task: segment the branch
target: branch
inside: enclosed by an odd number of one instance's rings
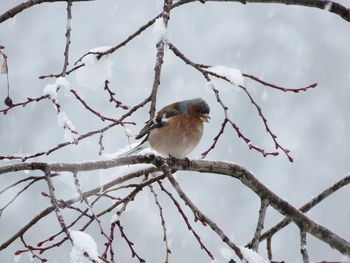
[[[189,221],[188,218],[185,213],[181,207],[179,203],[170,192],[166,189],[165,188],[161,182],[158,182],[158,184],[163,192],[166,193],[173,202],[176,207],[178,210],[178,211],[182,217],[189,231],[192,232],[192,233],[198,242],[200,246],[200,248],[204,250],[213,261],[213,256],[212,254],[202,242],[200,237],[195,230],[194,230]]]
[[[350,22],[350,9],[339,3],[333,1],[327,0],[205,0],[205,2],[219,2],[246,3],[244,4],[257,3],[265,4],[272,3],[290,5],[296,5],[310,7],[328,11],[337,15],[346,21]],[[7,11],[0,16],[0,23],[1,23],[23,11],[26,9],[36,5],[44,3],[61,2],[66,2],[66,0],[29,0],[29,1],[21,3]],[[182,5],[197,1],[198,0],[182,0],[172,5],[171,9],[175,8]],[[85,2],[94,1],[96,0],[72,0],[72,2]]]
[[[276,149],[281,149],[287,157],[290,162],[293,162],[293,158],[291,157],[289,153],[290,151],[282,146],[277,140],[277,136],[274,134],[270,128],[267,123],[267,120],[262,111],[261,108],[255,101],[245,86],[239,85],[240,89],[241,87],[247,95],[250,101],[255,107],[258,112],[259,115],[263,122],[267,133],[269,134],[273,141]]]
[[[44,177],[29,177],[31,178],[26,178],[22,180],[18,181],[11,185],[0,191],[0,195],[7,190],[13,188],[11,187],[16,186],[20,183],[27,180],[28,179],[32,181],[30,182],[26,185],[19,191],[4,205],[0,208],[0,219],[5,209],[10,205],[25,191],[32,185],[38,181],[44,179]]]
[[[73,243],[73,241],[68,230],[67,225],[66,225],[63,217],[60,211],[59,205],[54,192],[55,191],[53,183],[51,179],[51,170],[49,166],[47,165],[46,164],[45,171],[45,179],[47,183],[49,191],[50,199],[51,202],[54,208],[55,213],[62,230],[64,230],[65,233],[69,240]]]
[[[242,138],[248,146],[250,150],[253,149],[261,153],[265,157],[270,155],[272,156],[276,156],[280,153],[276,152],[268,152],[252,143],[250,139],[249,139],[242,133],[237,125],[233,121],[229,119],[227,112],[228,108],[223,102],[220,97],[219,92],[214,86],[210,79],[209,75],[222,79],[232,84],[233,84],[229,79],[224,76],[219,75],[213,72],[205,70],[211,66],[200,64],[194,63],[189,59],[172,44],[168,42],[168,47],[172,52],[186,63],[186,64],[191,66],[200,72],[204,77],[210,86],[214,93],[217,101],[221,106],[224,112],[225,119],[224,120],[221,128],[217,136],[213,139],[214,141],[208,150],[202,153],[202,158],[206,157],[207,154],[213,149],[214,149],[218,140],[223,133],[226,126],[227,122],[229,122],[236,132],[239,138]],[[284,148],[276,141],[276,137],[271,131],[267,124],[267,121],[262,112],[260,108],[256,103],[246,88],[240,85],[239,87],[243,89],[255,107],[257,108],[259,116],[263,121],[267,132],[272,138],[275,143],[276,147],[281,149],[286,154],[290,161],[292,160],[288,153],[288,150]]]
[[[150,116],[150,119],[153,119],[155,115],[156,109],[157,92],[160,84],[160,78],[164,55],[164,47],[167,41],[166,42],[165,36],[162,35],[156,46],[157,48],[156,59],[156,63],[154,69],[155,73],[153,83],[151,94],[151,104],[149,112]],[[171,6],[172,4],[172,0],[164,0],[163,10],[162,15],[162,21],[164,28],[164,30],[167,30],[168,23],[170,15]],[[162,31],[161,34],[163,33]]]
[[[100,134],[119,124],[122,124],[122,121],[126,118],[130,116],[137,110],[145,105],[150,101],[150,97],[149,97],[145,99],[145,100],[131,108],[128,112],[121,116],[117,121],[110,124],[101,129],[88,132],[77,137],[75,141],[73,142],[67,142],[61,143],[52,148],[45,151],[39,152],[32,154],[24,156],[14,156],[16,155],[2,156],[0,154],[0,160],[4,159],[13,160],[20,160],[24,162],[25,161],[29,159],[32,159],[40,156],[47,155],[51,154],[51,153],[56,151],[67,146],[77,143],[80,141],[90,137],[96,134]]]
[[[304,230],[300,230],[300,251],[302,255],[303,259],[303,262],[305,263],[309,263],[309,258],[306,246],[307,246],[306,239],[306,232]]]
[[[125,105],[120,101],[116,99],[115,98],[114,96],[116,95],[115,92],[112,91],[109,87],[109,81],[107,80],[105,80],[105,84],[104,91],[105,89],[108,93],[110,98],[109,101],[109,102],[113,102],[115,103],[115,107],[117,108],[119,107],[125,110],[128,110],[129,108],[129,107]]]
[[[64,53],[64,62],[62,71],[61,75],[63,78],[66,74],[67,69],[69,62],[69,48],[71,41],[71,29],[72,11],[71,13],[72,5],[72,0],[67,0],[67,9],[66,7],[67,12],[66,31],[66,35],[65,33],[66,39],[66,43]]]
[[[265,86],[285,92],[291,92],[298,93],[302,91],[305,92],[310,89],[314,88],[318,85],[317,83],[313,83],[307,86],[300,88],[287,88],[272,84],[261,79],[255,76],[248,74],[243,73],[242,75],[245,77],[249,78]]]
[[[107,120],[117,124],[123,125],[126,124],[136,125],[136,123],[134,122],[123,122],[119,120],[104,116],[100,113],[93,109],[88,105],[87,104],[78,94],[76,90],[72,89],[69,91],[74,95],[77,100],[79,100],[86,109],[91,112],[95,115],[97,116],[103,121]]]
[[[225,243],[232,249],[233,249],[238,257],[242,260],[243,256],[241,252],[239,247],[233,243],[223,231],[218,227],[216,223],[203,214],[194,204],[191,200],[184,192],[181,188],[180,186],[171,173],[171,171],[168,164],[164,160],[161,166],[160,166],[167,178],[175,189],[180,197],[182,198],[185,203],[192,211],[197,219],[201,221],[204,225],[208,224],[213,231],[218,234],[218,235],[222,240]],[[206,250],[210,257],[214,260],[213,255],[207,250]],[[206,249],[205,246],[204,249]]]
[[[0,109],[0,113],[4,113],[2,114],[6,115],[8,111],[12,109],[20,106],[24,107],[28,104],[34,102],[38,102],[45,99],[49,99],[51,97],[48,95],[43,95],[43,96],[32,98],[27,98],[27,100],[22,102],[16,103],[12,103],[11,105],[4,109]]]
[[[101,222],[96,215],[93,210],[93,208],[81,189],[80,183],[77,172],[72,172],[73,176],[75,185],[75,187],[80,197],[85,203],[89,209],[92,216],[91,215],[92,220],[93,218],[97,223],[101,234],[106,237],[107,241],[109,240],[109,237],[106,235],[104,230],[103,229]]]
[[[63,2],[67,2],[67,0],[29,0],[29,1],[21,3],[7,11],[1,15],[0,16],[0,24],[8,19],[13,17],[24,10],[36,5],[44,3]],[[96,0],[71,0],[71,2],[83,2],[94,1]]]
[[[308,212],[312,208],[331,195],[343,187],[349,184],[350,182],[350,175],[340,180],[330,187],[321,192],[321,193],[305,204],[299,208],[300,211],[304,213]],[[287,225],[292,222],[289,218],[285,218],[273,227],[261,235],[260,239],[260,243],[261,242],[266,239],[271,239],[272,236]],[[250,247],[252,245],[252,241],[250,241],[246,246]]]
[[[261,199],[268,199],[271,207],[275,208],[280,213],[288,218],[305,231],[321,240],[340,252],[346,255],[350,256],[350,243],[337,235],[325,227],[313,221],[297,209],[274,193],[253,176],[250,172],[241,166],[232,163],[216,161],[192,160],[184,159],[180,160],[172,158],[166,160],[170,168],[178,170],[184,170],[218,174],[235,178],[241,181],[247,187],[255,193]],[[40,163],[22,163],[0,167],[0,174],[7,172],[25,170],[43,170],[47,166],[53,171],[60,172],[67,171],[88,171],[100,169],[106,169],[119,166],[140,163],[151,163],[158,167],[162,165],[164,161],[163,158],[152,155],[144,156],[137,155],[102,161],[96,161],[81,163],[54,163],[50,164]],[[0,250],[4,248],[4,245],[0,245]]]
[[[163,213],[163,207],[162,207],[158,198],[158,196],[154,189],[152,185],[151,184],[148,186],[153,196],[154,196],[155,202],[158,208],[161,221],[162,228],[163,230],[163,240],[165,244],[165,256],[164,263],[168,263],[169,261],[169,255],[171,252],[167,235],[167,230],[165,221]],[[158,182],[160,184],[161,184],[159,180]]]
[[[272,244],[271,240],[272,242],[271,238],[268,238],[266,244],[267,252],[268,256],[268,260],[272,261],[272,246],[271,242]]]
[[[132,258],[134,258],[136,256],[140,263],[147,262],[144,259],[137,254],[133,247],[134,243],[133,242],[129,240],[124,231],[124,229],[120,222],[120,220],[118,220],[115,222],[119,229],[121,234],[121,236],[126,242],[130,249],[132,254]]]
[[[269,204],[269,201],[266,199],[262,200],[261,199],[261,204],[259,212],[259,216],[256,229],[252,243],[252,249],[257,252],[258,251],[259,243],[260,243],[259,241],[263,227],[267,209]]]
[[[101,186],[95,188],[89,191],[84,193],[85,198],[103,192],[113,186],[120,184],[124,182],[141,176],[145,174],[151,173],[156,171],[159,169],[153,167],[139,171],[120,177],[119,177],[112,181]],[[5,249],[16,240],[25,233],[33,226],[52,212],[54,211],[54,207],[52,206],[47,208],[41,212],[33,218],[24,226],[10,238],[6,241],[0,245],[0,251]],[[79,196],[65,201],[65,205],[70,205],[80,201],[81,197]],[[45,167],[41,165],[37,166],[33,165],[34,170],[41,170]],[[24,164],[19,164],[22,166]]]
[[[337,15],[346,21],[350,23],[350,9],[341,4],[334,1],[326,0],[205,0],[205,2],[232,2],[248,4],[253,3],[267,4],[272,3],[277,4],[294,5],[315,8],[327,11],[333,13]],[[174,3],[174,8],[188,3],[194,2],[197,0],[182,0],[175,4]]]

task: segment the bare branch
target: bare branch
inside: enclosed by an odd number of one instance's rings
[[[248,74],[243,73],[242,75],[245,77],[249,78],[258,82],[265,86],[269,87],[285,92],[289,92],[300,93],[298,92],[303,91],[305,92],[310,89],[315,88],[319,84],[315,83],[311,84],[307,86],[300,88],[287,88],[283,87],[273,84],[267,82],[255,76]]]
[[[128,239],[128,238],[125,233],[124,229],[120,222],[120,220],[117,220],[116,223],[120,231],[122,237],[127,243],[132,253],[132,257],[136,257],[139,261],[140,263],[147,262],[137,254],[133,247],[134,243]]]
[[[263,122],[267,133],[269,134],[273,141],[276,149],[281,149],[288,158],[290,162],[293,162],[293,158],[291,157],[289,153],[290,151],[282,146],[277,140],[277,136],[273,133],[267,123],[267,120],[263,113],[261,108],[255,101],[249,92],[244,86],[241,85],[238,87],[242,88],[247,95],[251,102],[255,107],[257,110],[259,115]]]
[[[129,109],[129,107],[125,105],[120,101],[116,99],[115,98],[114,96],[116,95],[115,92],[112,91],[109,87],[109,81],[107,80],[105,80],[105,84],[104,91],[105,89],[108,93],[110,98],[109,101],[109,102],[113,102],[115,103],[115,107],[117,108],[119,107],[125,110]]]
[[[261,204],[259,212],[259,216],[257,224],[256,229],[252,243],[252,249],[257,252],[258,251],[259,243],[260,243],[259,241],[264,224],[266,213],[269,203],[270,202],[266,199],[262,200],[261,199]]]
[[[30,182],[26,185],[11,198],[4,206],[0,208],[0,219],[5,209],[14,202],[17,198],[18,197],[31,186],[39,180],[43,179],[39,177],[39,178],[32,179],[31,182]],[[9,188],[5,188],[4,190],[0,191],[0,195],[1,194],[7,190],[10,189],[11,185]],[[17,182],[13,185],[16,185],[20,182]]]
[[[66,39],[66,43],[64,53],[64,62],[62,71],[61,75],[63,78],[66,74],[67,69],[69,62],[69,48],[71,41],[71,25],[72,15],[71,11],[72,5],[72,0],[67,0],[67,12],[66,31],[66,35],[65,33]]]
[[[159,210],[159,214],[161,219],[161,223],[163,231],[163,240],[165,244],[165,256],[164,263],[168,263],[169,261],[169,255],[171,252],[167,236],[167,230],[163,213],[163,209],[159,201],[158,196],[154,189],[152,185],[150,185],[148,186],[153,196],[154,196],[155,202]],[[161,184],[159,180],[158,182],[160,184]]]
[[[305,231],[301,229],[300,232],[300,251],[302,255],[303,259],[303,262],[305,263],[309,263],[309,258],[306,246],[307,246],[306,239],[306,233]]]
[[[75,171],[71,174],[73,174],[74,182],[76,189],[79,194],[80,197],[85,203],[89,209],[90,212],[92,216],[91,218],[95,220],[97,223],[101,234],[106,237],[107,240],[109,240],[109,238],[106,234],[102,226],[101,222],[96,215],[93,210],[93,208],[81,189],[80,182],[76,171]]]
[[[311,200],[299,208],[300,211],[304,213],[308,212],[311,209],[329,196],[350,183],[350,175],[340,180],[328,188],[323,191]],[[292,222],[289,218],[285,218],[280,222],[267,231],[261,235],[260,240],[260,242],[268,238],[270,238],[280,230],[282,229],[290,223]],[[252,242],[251,240],[247,246],[251,246]]]
[[[67,2],[67,0],[29,0],[25,2],[23,2],[21,3],[7,11],[1,15],[0,16],[0,24],[8,19],[13,17],[24,10],[36,5],[44,3],[63,2]],[[73,2],[83,2],[94,1],[96,0],[70,0]]]
[[[270,237],[267,239],[266,245],[267,247],[268,260],[272,261],[272,241]]]
[[[187,170],[220,174],[236,178],[238,179],[261,198],[269,200],[269,204],[283,215],[287,217],[299,226],[304,228],[308,233],[318,238],[345,255],[350,255],[350,243],[337,235],[328,229],[316,223],[297,209],[271,191],[259,181],[248,171],[241,166],[230,163],[215,161],[211,161],[197,160],[191,161],[187,159],[181,160],[171,158],[166,160],[170,167],[177,170]],[[133,156],[125,157],[104,161],[99,161],[80,163],[54,163],[50,164],[40,163],[25,163],[5,166],[0,168],[0,174],[6,172],[24,170],[45,170],[47,165],[51,171],[84,171],[100,169],[105,169],[118,166],[139,163],[152,163],[158,166],[163,165],[164,159],[150,155],[148,156]],[[216,224],[212,222],[211,228],[223,237],[224,241],[228,242],[223,233],[217,228]],[[199,219],[207,220],[206,217],[197,211],[197,215]],[[6,242],[0,246],[0,250],[7,246],[10,243]],[[45,213],[50,213],[54,208],[49,208]],[[36,222],[44,216],[42,214],[39,218],[33,219]],[[196,211],[192,203],[186,203],[191,207]],[[188,201],[185,194],[181,197]],[[27,225],[25,231],[31,227]],[[16,235],[18,237],[22,234]]]
[[[167,178],[175,189],[180,197],[184,200],[185,204],[191,209],[197,219],[201,221],[204,225],[209,225],[210,227],[223,241],[225,243],[231,248],[235,251],[236,255],[241,259],[243,259],[243,257],[239,247],[234,244],[222,230],[218,227],[216,223],[203,214],[194,204],[191,200],[183,191],[178,183],[172,175],[168,164],[164,161],[161,165],[161,167],[163,171]],[[208,252],[210,252],[206,250],[207,252],[210,257],[214,260],[214,257],[210,254]]]
[[[120,177],[116,178],[116,179],[101,186],[95,188],[89,191],[84,193],[84,196],[87,197],[97,194],[104,191],[109,188],[122,183],[129,180],[142,176],[142,175],[157,171],[159,168],[152,167],[150,168],[139,171]],[[29,230],[33,226],[42,219],[53,211],[54,211],[54,207],[52,206],[47,208],[41,212],[33,218],[25,225],[10,238],[6,241],[0,245],[0,251],[6,248],[17,239]],[[77,202],[81,200],[80,196],[65,201],[65,205],[69,205]],[[43,164],[38,166],[40,166],[39,170],[45,169]],[[24,164],[20,164],[21,166]]]
[[[219,92],[214,86],[210,79],[209,75],[222,79],[232,84],[234,84],[224,76],[219,75],[213,72],[205,70],[211,66],[200,64],[194,63],[189,59],[172,44],[168,43],[169,48],[174,54],[180,58],[187,64],[191,66],[200,72],[201,72],[204,77],[207,81],[214,93],[217,101],[221,106],[224,112],[225,119],[220,130],[218,134],[214,139],[213,143],[208,150],[202,153],[203,158],[214,148],[218,140],[223,133],[227,122],[229,122],[236,132],[239,138],[242,138],[248,146],[250,150],[253,149],[261,153],[264,157],[269,156],[276,156],[280,154],[277,152],[268,152],[252,143],[240,130],[238,126],[229,118],[227,113],[228,107],[225,105],[220,97]],[[259,106],[254,100],[247,89],[242,86],[238,86],[243,89],[248,96],[253,105],[255,106],[258,111],[259,116],[263,121],[267,132],[272,138],[275,143],[276,150],[278,147],[286,154],[290,161],[294,160],[288,154],[289,151],[282,146],[277,142],[276,137],[268,126],[267,121],[261,110]]]
[[[260,3],[262,4],[273,3],[291,5],[296,5],[310,7],[328,11],[337,15],[346,21],[350,22],[350,10],[343,5],[334,1],[326,0],[205,0],[205,2],[235,2],[248,4],[253,3]],[[44,3],[61,2],[66,2],[66,0],[29,0],[29,1],[21,3],[7,11],[0,16],[0,23],[1,23],[23,11],[26,9],[36,5]],[[181,0],[172,5],[172,9],[185,4],[197,1],[198,0]],[[85,2],[94,1],[96,0],[72,0],[72,2]]]
[[[75,142],[67,142],[61,143],[54,147],[45,151],[35,153],[30,155],[22,156],[17,156],[13,155],[3,156],[0,155],[0,160],[5,159],[11,160],[15,160],[15,159],[24,161],[45,155],[48,155],[60,149],[70,145],[75,144],[80,141],[90,137],[96,134],[99,134],[106,131],[115,126],[122,123],[122,121],[126,118],[130,116],[137,110],[145,105],[150,101],[150,97],[149,97],[145,99],[145,100],[131,108],[130,110],[119,118],[118,121],[110,124],[101,129],[88,132],[77,137]]]
[[[75,96],[78,101],[82,103],[84,107],[95,115],[97,116],[103,121],[107,120],[115,123],[118,124],[122,125],[127,124],[136,125],[136,123],[134,122],[123,122],[119,120],[104,116],[100,113],[90,107],[78,94],[76,90],[72,89],[69,91]]]
[[[327,11],[333,13],[337,15],[346,21],[350,22],[350,9],[341,4],[334,1],[326,0],[205,0],[205,2],[225,2],[223,3],[231,2],[235,2],[247,4],[254,3],[266,4],[271,3],[290,5],[294,5],[310,7],[319,9]],[[173,5],[175,7],[197,1],[195,0],[182,0],[177,3]]]
[[[101,156],[104,149],[105,149],[103,145],[103,132],[101,132],[99,138],[99,150],[98,154]]]
[[[2,114],[6,115],[8,111],[12,109],[20,106],[24,107],[28,104],[34,102],[38,102],[45,99],[49,99],[50,98],[49,95],[45,95],[34,98],[27,98],[27,100],[22,102],[16,103],[12,103],[12,105],[7,107],[8,108],[2,109],[1,108],[0,113],[4,113]]]
[[[65,233],[69,240],[73,243],[73,241],[69,233],[68,229],[66,225],[63,217],[60,211],[60,209],[57,200],[55,196],[53,183],[51,179],[51,170],[49,166],[46,166],[45,171],[45,179],[48,185],[50,197],[50,200],[54,208],[55,213],[59,223],[62,229]]]
[[[166,39],[164,39],[164,36],[161,36],[160,39],[157,44],[156,63],[154,69],[155,72],[154,79],[152,87],[151,95],[151,104],[149,112],[150,116],[150,119],[153,119],[155,115],[156,109],[157,92],[160,84],[160,78],[164,55],[164,47],[166,44]],[[162,15],[162,20],[165,31],[167,28],[170,15],[171,6],[172,4],[172,0],[164,0],[164,3]]]
[[[179,203],[169,191],[165,188],[161,182],[158,182],[159,185],[162,191],[168,195],[169,197],[173,202],[176,207],[177,207],[178,211],[184,220],[187,227],[190,232],[192,232],[192,233],[198,242],[200,246],[200,248],[204,250],[208,255],[211,259],[213,259],[213,255],[212,254],[203,243],[200,237],[197,233],[193,228],[190,223],[185,213],[181,207],[181,206]]]
[[[225,118],[222,124],[221,123],[221,128],[218,133],[213,139],[213,142],[211,146],[205,151],[201,154],[202,158],[205,158],[208,154],[210,151],[214,149],[220,137],[224,132],[227,122],[228,124],[228,119]]]

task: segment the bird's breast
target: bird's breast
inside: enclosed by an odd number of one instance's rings
[[[150,131],[148,140],[152,148],[161,154],[166,155],[171,155],[177,158],[183,158],[195,148],[198,144],[202,136],[203,132],[203,123],[199,120],[195,119],[181,118],[174,117],[164,126],[160,128],[154,129]]]

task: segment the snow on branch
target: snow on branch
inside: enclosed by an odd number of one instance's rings
[[[73,171],[79,172],[110,168],[123,165],[130,165],[138,163],[151,163],[163,170],[167,178],[172,181],[172,184],[179,193],[180,197],[185,199],[186,204],[190,206],[197,218],[202,222],[209,225],[220,237],[224,237],[217,226],[212,222],[194,206],[183,191],[178,186],[169,173],[170,169],[196,171],[209,173],[213,173],[226,176],[240,180],[245,186],[255,193],[258,197],[268,201],[270,206],[295,223],[299,227],[304,229],[307,233],[312,235],[333,247],[345,255],[350,255],[350,243],[323,226],[319,225],[290,204],[278,196],[265,186],[243,167],[231,163],[215,161],[193,160],[180,160],[172,158],[166,159],[154,155],[140,156],[132,156],[103,161],[97,161],[81,163],[54,163],[50,164],[42,163],[26,163],[10,165],[4,167],[0,167],[0,173],[7,173],[11,171],[30,170],[44,170],[48,169],[53,172]],[[0,246],[0,250],[4,249],[17,238],[26,232],[20,232],[11,239]],[[41,217],[45,217],[49,213],[53,211],[53,207],[48,210],[43,211]],[[228,243],[236,252],[239,256],[239,250],[236,251],[235,246],[228,239],[224,238]],[[72,204],[80,200],[80,197],[66,202]],[[36,223],[32,223],[23,229],[27,230]],[[35,217],[36,222],[42,218]],[[154,178],[153,183],[160,179]],[[136,176],[141,176],[145,173],[140,173]],[[143,187],[147,185],[143,184]]]
[[[71,236],[73,241],[73,245],[72,250],[70,254],[70,257],[71,263],[82,263],[87,256],[90,257],[91,261],[95,263],[101,262],[100,261],[98,257],[97,245],[94,239],[88,234],[84,232],[71,230],[70,233]]]

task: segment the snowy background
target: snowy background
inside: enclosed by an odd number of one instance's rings
[[[227,129],[214,151],[206,157],[210,160],[226,160],[241,164],[277,194],[298,207],[327,187],[349,173],[350,141],[349,135],[350,91],[350,23],[327,11],[311,8],[270,4],[209,3],[203,4],[195,2],[175,9],[171,14],[168,35],[171,42],[193,61],[210,65],[223,65],[238,68],[243,72],[286,87],[301,87],[317,81],[318,87],[307,92],[296,94],[279,92],[245,79],[245,84],[261,107],[271,128],[283,146],[291,150],[295,163],[290,163],[282,153],[277,157],[263,158],[259,152],[250,151],[231,129]],[[63,2],[35,6],[0,24],[0,42],[9,58],[11,97],[15,102],[42,95],[45,85],[55,83],[53,79],[39,80],[38,75],[58,73],[62,70],[66,23],[66,6]],[[71,62],[75,61],[88,50],[103,46],[112,46],[120,42],[161,11],[163,0],[133,1],[106,0],[73,4]],[[221,176],[183,172],[179,172],[177,176],[179,183],[200,209],[220,226],[237,245],[244,245],[253,237],[260,203],[257,197],[237,181]],[[48,149],[63,141],[65,132],[59,125],[54,107],[48,101],[13,110],[0,118],[0,155],[10,154],[31,153]],[[153,79],[157,37],[153,29],[148,30],[111,56],[107,63],[113,64],[110,78],[111,88],[126,105],[135,105],[150,93]],[[158,98],[158,108],[175,101],[201,96],[211,107],[211,121],[206,127],[203,139],[189,158],[198,158],[211,144],[221,125],[223,114],[201,75],[174,56],[171,52],[166,52]],[[164,246],[158,211],[150,191],[143,191],[120,218],[129,238],[135,242],[135,250],[150,262],[163,262]],[[216,81],[215,85],[220,90],[231,117],[239,126],[242,132],[256,144],[273,151],[273,144],[255,110],[244,93],[231,88],[221,81]],[[160,194],[171,243],[170,262],[211,262],[188,230],[178,212],[166,196]],[[0,244],[49,204],[49,200],[41,196],[40,192],[47,191],[44,183],[33,188],[7,210],[0,220]],[[326,227],[350,241],[350,207],[346,204],[350,193],[348,188],[344,188],[310,211],[307,215]],[[273,259],[289,262],[302,262],[299,250],[299,230],[292,224],[272,238]],[[124,112],[108,104],[108,95],[100,89],[103,83],[91,83],[91,87],[86,88],[75,72],[66,78],[91,106],[108,116],[119,116]],[[81,107],[75,99],[62,93],[57,98],[79,134],[107,125]],[[37,160],[55,162],[68,162],[98,159],[98,136]],[[203,242],[220,262],[227,262],[226,246],[209,229],[193,223]],[[308,235],[308,245],[311,261],[330,260],[350,260],[316,239]],[[35,244],[59,228],[56,218],[52,215],[27,233],[27,242]],[[105,133],[104,144],[107,153],[112,153],[129,143],[123,128],[117,127]],[[120,175],[117,170],[82,174],[83,189],[87,190]],[[73,182],[68,175],[54,181],[59,198],[68,198],[75,195]],[[68,243],[46,255],[50,262],[69,262],[71,247]],[[134,262],[124,241],[117,236],[116,257],[119,262]],[[131,118],[139,125],[129,127],[135,135],[148,117],[147,105]],[[15,250],[23,248],[18,241],[0,254],[0,262],[12,262]],[[0,185],[5,186],[27,174],[22,173],[1,175]],[[270,207],[267,213],[266,229],[283,218]],[[96,241],[99,253],[105,248],[95,225],[87,231]],[[0,7],[1,14],[21,1],[2,0]],[[0,79],[0,102],[6,97],[6,78],[3,74]],[[259,253],[266,257],[264,242]],[[18,262],[29,262],[26,254]],[[350,8],[349,0],[339,1]],[[43,226],[50,231],[43,236]],[[1,166],[11,163],[1,160]]]

